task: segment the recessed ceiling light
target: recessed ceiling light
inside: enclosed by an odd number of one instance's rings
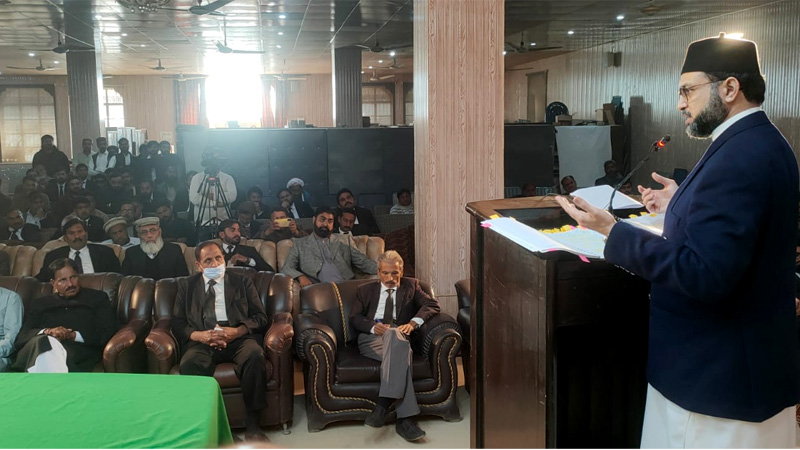
[[[31,57],[34,57],[35,55],[35,53],[31,52],[30,52],[27,54]]]
[[[362,74],[366,73],[362,70],[361,73]]]
[[[566,33],[569,35],[574,35],[574,31],[572,30],[570,30]]]
[[[283,47],[280,45],[275,46],[279,49]]]
[[[280,36],[284,35],[284,32],[280,31],[276,34],[278,34]]]
[[[504,57],[507,53],[507,51],[504,50],[503,53]]]
[[[383,63],[383,60],[378,60],[378,63],[381,64]]]
[[[373,66],[368,66],[368,69],[373,69]]]
[[[286,15],[282,14],[281,14],[277,17],[280,19],[285,19],[286,17]]]
[[[60,64],[60,61],[56,60],[55,62],[54,60],[54,64]]]
[[[275,6],[276,4],[276,2],[270,2],[266,5],[269,6]]]
[[[121,35],[122,37],[126,37],[129,35],[126,33],[122,33]]]
[[[95,19],[97,20],[101,20],[104,18],[100,15],[95,15]]]
[[[390,54],[391,58],[392,57],[396,56],[396,52],[395,51],[391,51]]]
[[[531,46],[536,46],[536,43],[535,42],[531,42],[530,45]]]
[[[141,47],[143,48],[147,46],[144,44],[140,44],[140,48]]]
[[[619,15],[615,18],[619,21],[621,21],[625,19],[625,16],[623,15]]]
[[[264,11],[267,13],[271,13],[274,11],[267,9],[269,10]]]

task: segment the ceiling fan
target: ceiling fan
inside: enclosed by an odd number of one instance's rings
[[[223,19],[223,42],[216,41],[215,44],[219,52],[225,54],[264,54],[266,51],[252,50],[236,50],[231,48],[227,46],[227,34],[226,21],[224,16]]]
[[[208,3],[204,6],[202,4],[202,0],[197,0],[198,5],[194,5],[187,9],[163,7],[159,9],[188,12],[197,15],[212,15],[223,16],[225,15],[217,10],[228,4],[233,2],[233,0],[218,0],[214,2]]]
[[[394,70],[404,67],[397,64],[396,57],[392,58],[392,64],[391,64],[388,66],[378,66],[379,69],[389,69]]]
[[[640,10],[641,13],[647,16],[653,16],[661,12],[665,7],[655,4],[654,0],[651,0],[645,4]]]
[[[372,75],[369,79],[370,82],[375,82],[384,80],[392,78],[396,75],[393,74],[380,76],[377,76],[377,71],[373,69],[373,73]]]
[[[44,67],[42,61],[41,57],[39,60],[39,65],[35,67],[22,67],[8,66],[6,67],[10,69],[29,70],[34,70],[42,72],[45,71],[49,71],[56,70],[59,68],[53,67]]]
[[[209,77],[206,75],[193,75],[187,76],[182,73],[178,74],[180,75],[175,75],[163,76],[160,78],[168,79],[172,79],[178,82],[182,82],[199,79],[203,79]]]
[[[376,34],[374,46],[370,46],[366,44],[356,44],[355,47],[366,49],[374,53],[381,53],[387,50],[396,50],[408,47],[411,47],[411,45],[382,46],[379,41],[377,34]]]
[[[156,60],[158,61],[158,62],[157,66],[153,67],[148,67],[152,70],[159,71],[164,71],[169,70],[167,67],[163,66],[160,58]],[[188,66],[181,66],[179,67],[173,67],[169,69],[177,69],[186,67]]]
[[[556,49],[563,48],[559,46],[543,47],[535,47],[536,43],[532,43],[529,45],[525,45],[524,36],[524,32],[521,32],[520,42],[518,46],[510,42],[506,41],[505,44],[508,48],[509,46],[513,52],[518,53],[522,53],[540,51]]]
[[[35,49],[34,51],[42,52],[47,51],[51,51],[58,54],[64,54],[71,51],[74,52],[84,52],[95,51],[94,47],[88,46],[81,46],[67,45],[61,37],[61,32],[58,31],[59,35],[56,47],[49,49]]]

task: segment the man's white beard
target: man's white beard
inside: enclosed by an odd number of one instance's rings
[[[139,244],[141,248],[145,254],[158,254],[165,244],[163,240],[160,236],[155,242],[147,243],[143,241]]]

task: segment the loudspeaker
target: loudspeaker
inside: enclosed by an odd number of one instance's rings
[[[607,62],[607,67],[621,67],[622,57],[622,52],[606,52]]]

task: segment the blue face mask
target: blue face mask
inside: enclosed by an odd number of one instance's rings
[[[203,269],[203,273],[206,278],[216,280],[223,277],[225,273],[225,266],[226,265],[222,264],[216,267],[206,268]]]

